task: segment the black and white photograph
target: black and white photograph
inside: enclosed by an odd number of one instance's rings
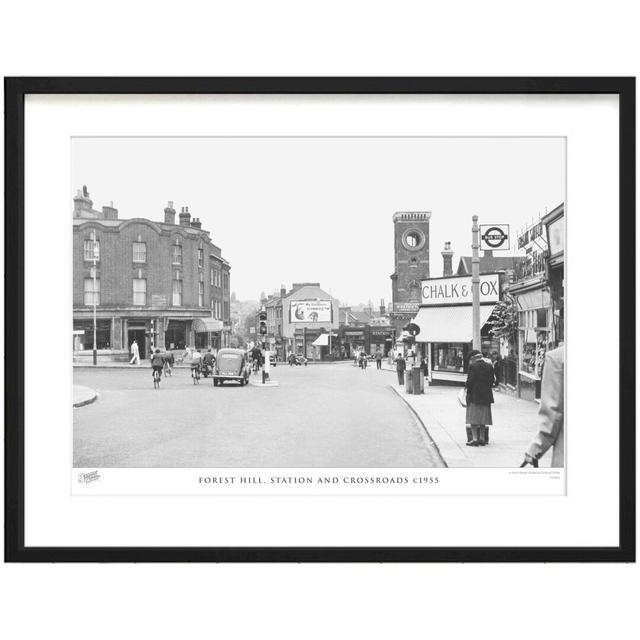
[[[426,483],[437,481],[430,472],[447,468],[548,468],[554,474],[565,468],[564,365],[566,139],[559,137],[77,137],[72,140],[68,223],[73,239],[73,403],[73,465],[82,491],[108,469],[209,469],[205,482],[239,482],[223,470],[280,469],[251,481],[281,484],[312,482],[300,469],[323,469],[342,484],[403,484],[406,470],[419,473]],[[564,492],[563,475],[553,490]]]

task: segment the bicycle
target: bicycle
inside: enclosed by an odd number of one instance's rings
[[[159,389],[160,387],[160,382],[162,377],[162,373],[161,369],[157,368],[154,367],[152,377],[153,375],[153,379],[154,389]]]

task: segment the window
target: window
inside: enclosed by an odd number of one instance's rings
[[[212,268],[210,271],[210,283],[212,287],[215,284],[214,279],[215,274],[215,270]]]
[[[133,262],[146,262],[146,243],[142,242],[133,242]]]
[[[180,244],[172,245],[172,264],[178,264],[178,265],[182,264],[182,247]]]
[[[93,338],[94,332],[93,321],[89,320],[75,320],[73,324],[73,330],[85,332],[74,336],[74,351],[85,351],[93,349]],[[111,320],[96,320],[96,349],[111,349]]]
[[[432,368],[436,371],[440,371],[463,372],[465,359],[464,345],[452,343],[440,343],[433,345],[433,357]]]
[[[403,236],[403,243],[406,249],[415,250],[421,249],[425,243],[425,238],[424,234],[420,230],[413,229],[406,232]]]
[[[174,280],[173,283],[172,306],[182,306],[182,280]]]
[[[95,298],[95,304],[98,305],[100,304],[100,279],[96,277],[95,284],[95,292],[94,289],[94,282],[93,278],[84,278],[84,305],[93,306]]]
[[[146,279],[135,278],[137,279],[133,279],[133,305],[140,306],[146,305],[146,287],[147,283]]]
[[[201,248],[199,248],[198,251],[198,267],[202,268],[203,267],[204,257],[204,250]]]
[[[203,282],[199,282],[198,300],[198,304],[200,307],[204,306],[204,284]]]
[[[100,259],[100,241],[96,240],[86,239],[84,242],[84,261],[94,261],[94,244],[95,246],[95,259],[98,260]]]

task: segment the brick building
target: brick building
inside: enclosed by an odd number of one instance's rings
[[[125,359],[134,338],[138,342],[141,356],[146,356],[152,346],[164,349],[181,349],[190,346],[218,348],[230,344],[230,264],[222,257],[221,249],[212,243],[209,232],[202,229],[199,218],[192,218],[187,206],[183,207],[176,222],[176,212],[171,201],[165,209],[162,223],[140,217],[123,220],[118,218],[118,210],[111,205],[95,210],[85,186],[74,198],[73,225],[73,301],[74,355],[77,359],[90,354],[93,347],[93,322],[94,298],[96,305],[98,355],[104,358]]]
[[[421,280],[429,277],[429,223],[432,212],[426,211],[413,211],[409,212],[397,212],[393,215],[394,233],[394,273],[390,276],[392,281],[392,300],[389,310],[390,322],[395,327],[397,339],[401,336],[402,329],[415,315],[418,310],[420,299]]]

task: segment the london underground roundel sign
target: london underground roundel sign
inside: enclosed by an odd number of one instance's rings
[[[490,250],[509,250],[509,224],[495,224],[493,225],[480,225],[480,249],[485,251]]]

